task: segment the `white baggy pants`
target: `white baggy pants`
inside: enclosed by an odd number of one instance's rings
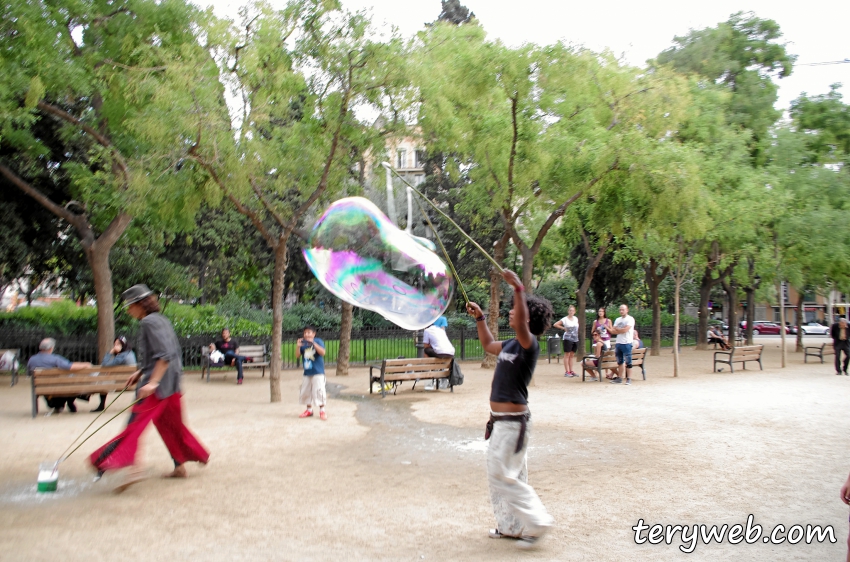
[[[326,401],[326,377],[322,374],[308,376],[303,376],[302,384],[299,397],[300,404],[305,405],[317,406],[321,407],[325,405]]]
[[[497,530],[504,535],[517,537],[526,536],[539,536],[554,523],[535,491],[527,482],[527,449],[531,431],[531,421],[528,419],[523,445],[518,453],[516,449],[521,427],[521,421],[498,421],[494,423],[490,438],[487,459],[488,478],[492,505],[495,517]],[[506,414],[493,412],[494,416],[502,418]]]

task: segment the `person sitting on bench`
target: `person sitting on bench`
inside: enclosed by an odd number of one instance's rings
[[[443,358],[454,358],[455,354],[455,349],[448,338],[444,328],[438,327],[435,323],[425,329],[423,337],[424,352],[428,357]]]
[[[455,355],[455,349],[448,338],[444,327],[438,327],[438,322],[442,325],[447,325],[444,317],[440,317],[434,324],[425,329],[423,337],[424,353],[429,357],[445,359],[453,359]],[[440,388],[446,388],[449,381],[440,379]],[[425,390],[434,390],[433,384],[429,384],[424,387]]]
[[[53,353],[56,344],[56,340],[52,338],[44,338],[39,345],[39,353],[31,357],[28,362],[27,367],[28,372],[32,373],[33,370],[39,368],[56,368],[66,370],[77,370],[87,368],[93,365],[88,362],[73,362],[63,357]],[[68,409],[72,413],[76,412],[75,397],[60,396],[62,397],[45,396],[48,407],[53,408],[53,413],[62,413],[67,402]]]
[[[113,348],[105,354],[101,362],[101,366],[119,366],[124,365],[135,366],[137,362],[134,352],[131,349],[126,336],[119,336],[114,341]],[[100,412],[104,410],[107,394],[101,392],[99,405],[91,412]]]
[[[708,330],[708,344],[719,344],[723,350],[729,350],[730,346],[728,345],[727,340],[716,326],[710,326]]]
[[[221,333],[222,339],[215,342],[216,349],[224,354],[224,365],[235,365],[237,369],[237,385],[243,384],[243,363],[248,358],[238,354],[239,350],[239,345],[237,341],[231,338],[229,329],[224,328]]]

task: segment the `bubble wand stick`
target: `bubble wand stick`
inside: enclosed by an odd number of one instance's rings
[[[66,456],[65,454],[88,430],[98,419],[102,415],[114,404],[129,387],[128,383],[120,392],[90,423],[71,443],[62,454],[56,464],[57,465],[67,459],[70,454]],[[119,415],[128,408],[126,408],[116,415]],[[100,428],[97,428],[92,434],[96,433]],[[131,406],[137,402],[139,401],[137,400],[130,405]],[[104,426],[108,424],[111,419],[104,424]]]
[[[142,400],[143,399],[136,399],[131,403],[108,420],[105,422],[82,441],[72,450],[58,461],[57,462],[57,467],[60,462],[65,460],[69,457],[75,452],[89,439],[101,429],[102,429],[112,421],[119,416]]]
[[[461,292],[467,305],[470,303],[469,299],[463,285],[449,256],[438,234],[436,229],[418,199],[415,199],[417,206],[425,218],[429,226],[434,233],[436,239],[445,257],[454,276],[458,283]]]
[[[392,168],[390,164],[382,161],[381,165],[392,172],[415,193],[423,199],[436,211],[447,220],[471,243],[492,263],[499,273],[504,273],[504,270],[486,250],[485,250],[452,219],[422,193],[408,182],[397,171]]]

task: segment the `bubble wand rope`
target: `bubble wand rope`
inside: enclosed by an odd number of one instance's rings
[[[415,199],[417,206],[425,218],[429,226],[434,233],[436,239],[445,257],[454,276],[458,283],[461,292],[467,305],[470,302],[464,287],[448,254],[443,244],[437,231],[429,217],[420,203],[418,199]]]
[[[500,273],[504,273],[504,270],[487,251],[483,248],[470,236],[452,219],[422,193],[408,182],[385,161],[381,165],[385,168],[391,171],[405,184],[415,193],[425,200],[431,207],[447,220],[470,242],[487,258]]]
[[[57,462],[57,467],[60,462],[62,462],[68,458],[82,446],[86,441],[116,418],[135,405],[143,399],[136,399],[130,404],[101,425],[101,426],[96,429],[87,437],[82,441],[72,450],[66,455]]]

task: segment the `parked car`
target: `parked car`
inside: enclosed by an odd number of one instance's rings
[[[826,326],[820,324],[816,322],[810,322],[799,327],[805,335],[825,335],[829,334],[830,329]],[[795,331],[792,333],[796,333],[796,329]]]
[[[766,321],[755,321],[753,324],[753,335],[766,334],[780,334],[780,324]],[[742,332],[746,330],[746,321],[743,321],[741,328]],[[785,329],[785,334],[792,333],[787,325]]]

